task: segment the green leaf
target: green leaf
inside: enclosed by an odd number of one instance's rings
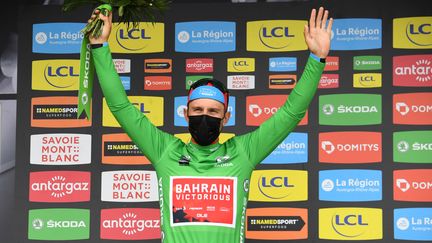
[[[118,13],[121,18],[124,14],[124,7],[122,6],[120,6],[118,12]]]
[[[137,27],[139,22],[146,21],[155,22],[157,15],[164,13],[171,1],[165,0],[64,0],[63,11],[69,11],[77,7],[82,5],[99,4],[109,4],[113,7],[113,11],[118,11],[119,16],[117,21],[121,23],[127,24],[128,29],[132,23],[132,26]],[[92,28],[92,33],[94,30]]]

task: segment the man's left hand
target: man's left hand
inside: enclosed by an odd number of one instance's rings
[[[320,58],[326,58],[329,52],[330,48],[331,31],[333,20],[331,17],[328,22],[328,10],[324,10],[324,8],[320,7],[317,16],[316,12],[316,8],[312,10],[309,22],[309,26],[305,25],[304,33],[307,46],[312,53]]]

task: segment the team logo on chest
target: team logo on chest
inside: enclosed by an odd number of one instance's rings
[[[170,221],[171,227],[181,226],[196,225],[235,227],[236,215],[237,191],[237,177],[218,177],[196,176],[172,176],[170,179]]]
[[[234,165],[232,162],[230,162],[231,157],[229,155],[226,155],[222,156],[218,156],[216,159],[215,167],[230,167]]]

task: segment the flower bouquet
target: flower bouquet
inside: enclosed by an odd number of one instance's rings
[[[90,36],[97,39],[102,33],[104,23],[100,18],[100,13],[107,17],[112,10],[118,13],[118,17],[117,22],[126,24],[129,30],[130,25],[137,27],[141,21],[146,20],[154,23],[156,19],[155,13],[163,14],[170,2],[166,0],[65,0],[62,9],[65,12],[71,11],[83,5],[96,4],[100,5],[96,8],[100,11],[92,13],[96,15],[81,31],[84,35],[81,47],[80,58],[80,69],[78,99],[78,106],[77,119],[81,119],[85,118],[90,120],[91,116],[91,106],[93,85],[94,71],[94,67],[89,40]]]

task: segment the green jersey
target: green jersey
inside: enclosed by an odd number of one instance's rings
[[[288,135],[304,116],[317,88],[324,65],[310,57],[301,78],[285,103],[277,112],[254,131],[240,136],[236,136],[221,144],[217,143],[207,146],[202,146],[192,143],[186,144],[179,139],[157,128],[133,105],[129,101],[113,64],[111,54],[108,47],[102,47],[93,50],[95,65],[100,84],[109,108],[121,126],[133,141],[154,166],[158,177],[161,219],[162,241],[169,243],[199,243],[244,242],[245,220],[250,176],[256,165],[269,155]]]

